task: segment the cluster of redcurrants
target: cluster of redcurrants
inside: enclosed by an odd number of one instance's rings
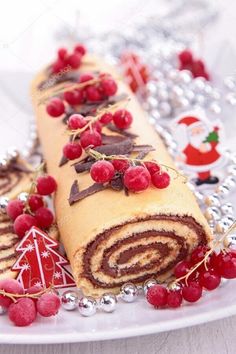
[[[7,293],[4,295],[0,293],[0,305],[7,311],[9,319],[17,326],[28,326],[36,320],[37,314],[39,314],[44,317],[50,317],[56,315],[58,312],[61,304],[59,296],[53,291],[49,292],[43,292],[43,290],[40,286],[36,285],[31,287],[25,291],[21,285],[17,280],[11,279],[0,280],[0,292],[3,292]]]
[[[192,74],[194,78],[198,77],[202,77],[208,80],[210,79],[209,74],[206,69],[203,61],[199,59],[195,59],[193,56],[192,52],[189,50],[185,50],[178,54],[180,64],[179,69],[182,70],[189,70]]]
[[[87,124],[87,129],[83,130],[80,135],[80,139],[76,139],[76,140],[72,142],[68,142],[63,148],[63,154],[67,159],[72,160],[79,158],[82,154],[84,149],[89,148],[87,147],[93,148],[102,145],[102,134],[101,134],[103,126],[112,122],[119,129],[125,129],[129,128],[133,120],[133,118],[130,112],[124,109],[120,109],[113,113],[108,112],[103,114],[100,119],[91,123],[94,117],[85,117],[79,114],[74,114],[69,117],[68,122],[68,128],[73,131],[73,130],[84,129]]]
[[[36,183],[37,194],[30,194],[25,202],[19,199],[15,199],[10,201],[7,206],[6,211],[8,215],[14,223],[14,231],[20,238],[24,237],[25,233],[30,230],[31,227],[36,226],[44,229],[48,229],[52,224],[54,220],[54,216],[50,209],[45,206],[45,202],[42,196],[47,196],[51,194],[56,190],[57,186],[55,179],[52,176],[46,175],[37,178]]]
[[[113,159],[109,161],[103,160],[98,161],[93,164],[90,170],[90,174],[93,180],[98,183],[103,183],[110,182],[116,173],[122,174],[124,186],[130,191],[135,192],[141,192],[145,190],[150,186],[151,182],[156,188],[163,189],[169,185],[170,181],[170,177],[168,173],[161,171],[160,167],[157,163],[153,162],[144,162],[143,165],[131,166],[129,159],[122,159],[117,156],[117,159]]]
[[[60,117],[65,111],[65,107],[64,100],[69,106],[74,106],[82,104],[89,102],[92,103],[101,102],[111,96],[115,95],[117,91],[117,85],[114,79],[109,74],[103,73],[96,77],[90,73],[81,74],[78,80],[78,84],[83,84],[82,87],[79,87],[72,90],[66,90],[61,98],[57,97],[51,99],[48,103],[46,107],[47,113],[52,117]],[[86,81],[88,84],[86,85]]]
[[[68,53],[67,49],[65,48],[60,48],[57,53],[57,57],[56,61],[52,64],[51,69],[52,69],[52,73],[55,74],[59,73],[68,67],[71,69],[77,69],[80,67],[82,58],[85,54],[86,52],[86,48],[81,44],[77,44],[74,48],[74,49],[72,53]]]
[[[236,278],[236,252],[232,250],[225,251],[225,249],[218,254],[213,252],[207,257],[206,261],[199,265],[199,267],[190,274],[191,269],[204,259],[209,249],[207,246],[199,246],[193,250],[190,256],[189,260],[184,260],[178,263],[174,269],[175,277],[180,280],[177,289],[169,290],[161,285],[155,285],[148,290],[146,297],[148,302],[156,308],[164,308],[162,307],[176,308],[180,306],[183,300],[192,303],[197,301],[202,297],[203,289],[210,291],[215,289],[221,284],[221,278],[230,279]],[[185,276],[189,274],[188,278]]]

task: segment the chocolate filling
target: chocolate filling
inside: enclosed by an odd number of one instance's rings
[[[133,235],[126,239],[120,240],[109,248],[104,251],[103,258],[100,270],[106,274],[114,278],[124,275],[129,275],[136,274],[143,270],[150,270],[160,264],[161,260],[167,257],[171,250],[170,245],[159,242],[132,247],[121,253],[116,264],[123,264],[137,254],[145,251],[149,249],[153,249],[158,251],[161,258],[155,259],[144,265],[136,264],[130,267],[126,267],[120,270],[116,267],[111,268],[109,264],[109,259],[113,252],[122,246],[128,244],[132,245],[133,241],[156,236],[171,238],[177,242],[179,246],[179,249],[175,259],[168,263],[168,265],[157,272],[150,273],[132,278],[132,282],[137,283],[142,282],[153,276],[157,276],[165,273],[173,268],[178,262],[186,257],[188,253],[188,247],[185,243],[185,239],[175,234],[175,232],[151,230],[147,230],[147,231]],[[111,236],[113,232],[121,228],[126,224],[121,224],[101,233],[92,241],[88,244],[84,253],[83,258],[84,269],[83,276],[89,280],[93,285],[94,287],[111,288],[121,286],[124,282],[114,282],[106,283],[94,278],[91,269],[91,260],[100,244]],[[184,216],[170,215],[158,215],[154,216],[149,216],[145,218],[138,218],[128,223],[133,223],[151,220],[166,220],[177,223],[180,223],[187,226],[194,231],[195,231],[198,236],[198,244],[205,244],[207,240],[206,234],[203,228],[193,217],[185,215]]]

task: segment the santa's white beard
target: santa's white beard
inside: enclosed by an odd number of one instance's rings
[[[202,143],[203,143],[206,138],[206,133],[204,132],[205,133],[201,133],[190,137],[189,142],[193,147],[198,148],[199,148]]]

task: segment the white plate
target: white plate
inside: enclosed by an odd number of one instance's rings
[[[201,300],[195,304],[186,304],[180,308],[175,310],[155,310],[147,304],[144,298],[140,298],[133,304],[119,303],[116,311],[112,314],[99,313],[90,318],[81,317],[78,311],[72,312],[67,312],[62,309],[55,318],[46,319],[38,316],[37,321],[30,326],[21,328],[13,326],[8,319],[7,315],[0,316],[0,343],[19,343],[23,344],[81,342],[122,338],[162,332],[204,323],[226,317],[236,314],[236,281],[229,281],[218,289],[212,292],[206,292]],[[0,103],[4,108],[5,116],[12,119],[6,119],[1,123],[0,142],[0,153],[5,151],[7,144],[13,144],[21,149],[24,145],[27,138],[27,132],[28,121],[32,116],[31,109],[29,105],[28,94],[29,82],[31,78],[31,74],[6,72],[1,74],[0,97]],[[17,73],[18,80],[13,80],[18,86],[9,84],[14,82],[8,78],[16,75]]]
[[[216,290],[212,292],[205,292],[201,300],[194,304],[184,304],[181,308],[173,310],[166,309],[160,310],[156,310],[149,306],[144,299],[140,297],[134,304],[118,303],[117,309],[113,314],[99,313],[92,317],[88,318],[81,317],[78,311],[68,312],[62,309],[57,316],[49,319],[38,316],[36,322],[30,326],[21,328],[13,326],[5,315],[0,317],[0,343],[33,344],[66,343],[75,342],[97,341],[138,336],[172,330],[208,322],[230,316],[236,314],[236,279],[226,283]]]

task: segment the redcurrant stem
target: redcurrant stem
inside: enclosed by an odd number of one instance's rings
[[[37,167],[36,168],[34,172],[33,177],[33,178],[29,191],[25,204],[24,208],[24,212],[29,212],[27,213],[32,214],[29,205],[29,200],[30,196],[34,193],[36,185],[36,181],[38,177],[42,172],[45,166],[45,163],[43,162]]]
[[[92,149],[90,149],[87,151],[88,155],[89,155],[97,160],[112,160],[117,159],[122,160],[126,160],[132,163],[133,164],[135,164],[135,162],[142,163],[140,164],[144,165],[144,162],[155,163],[159,166],[166,168],[166,170],[172,170],[176,175],[174,178],[182,177],[184,179],[184,183],[188,182],[187,181],[187,177],[181,174],[174,168],[165,164],[159,163],[157,161],[153,160],[146,160],[144,161],[140,159],[127,157],[123,155],[105,155],[98,152]]]
[[[185,279],[186,284],[188,284],[188,279],[191,274],[195,271],[204,263],[207,270],[207,260],[209,257],[215,250],[218,245],[221,245],[222,241],[236,228],[236,219],[231,226],[229,228],[222,236],[219,240],[215,241],[215,242],[208,252],[207,251],[203,259],[197,263],[194,267],[192,267],[188,273],[181,277],[176,279],[174,283],[178,283],[180,281]]]
[[[4,290],[0,290],[0,295],[1,295],[5,296],[9,298],[14,302],[16,302],[18,298],[29,298],[36,299],[42,295],[43,294],[52,290],[53,288],[53,286],[51,286],[47,288],[42,290],[39,292],[32,294],[27,293],[25,294],[15,294],[7,292]]]
[[[83,127],[75,130],[68,131],[69,135],[71,135],[73,136],[72,141],[74,141],[77,136],[88,129],[92,127],[92,124],[99,120],[104,113],[108,113],[115,111],[119,106],[120,108],[120,104],[122,101],[127,104],[130,99],[131,98],[125,98],[120,101],[113,104],[110,104],[108,107],[104,108],[101,109],[97,111],[97,115],[93,117],[93,116],[89,119],[90,118],[88,117],[85,118],[89,120],[87,124]]]

